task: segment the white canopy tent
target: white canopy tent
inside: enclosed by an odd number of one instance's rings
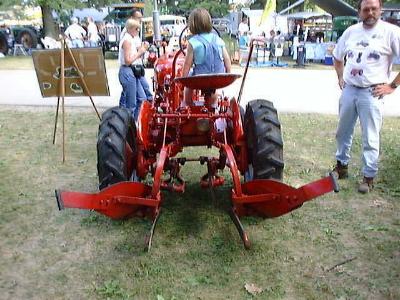
[[[287,16],[281,16],[276,13],[272,13],[270,17],[261,24],[260,23],[261,17],[263,13],[263,10],[257,10],[243,9],[242,11],[244,15],[248,17],[249,21],[249,25],[250,31],[253,35],[261,35],[263,31],[268,35],[271,30],[279,31],[284,34],[288,33]]]
[[[344,1],[340,0],[312,0],[315,4],[325,11],[333,15],[334,16],[357,16],[357,10]],[[279,12],[279,14],[283,15],[284,14],[296,7],[305,2],[305,0],[299,0],[288,7]]]
[[[309,19],[314,18],[312,19],[323,18],[331,18],[332,16],[332,15],[328,13],[318,12],[296,12],[298,13],[294,13],[285,15],[288,19],[300,19],[304,20],[305,19]]]

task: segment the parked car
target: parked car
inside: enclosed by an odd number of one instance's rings
[[[232,32],[231,31],[231,25],[229,20],[224,18],[213,18],[212,20],[212,24],[214,28],[218,30],[221,34],[229,34],[229,36]]]
[[[397,11],[384,10],[382,14],[382,19],[386,21],[395,25],[400,26],[400,9]]]
[[[398,26],[400,27],[400,5],[399,1],[390,1],[390,3],[386,3],[383,5],[382,14],[382,19],[388,22]],[[383,2],[387,2],[389,1],[385,1]]]
[[[122,27],[124,26],[126,21],[130,16],[132,12],[132,10],[138,8],[132,4],[121,4],[119,5],[114,5],[111,7],[115,8],[102,20],[107,23],[111,23],[119,25]]]
[[[169,42],[170,39],[175,36],[179,36],[184,28],[186,27],[186,18],[181,16],[169,15],[159,15],[160,25],[160,30],[161,38],[165,41]],[[153,36],[154,32],[153,23],[153,17],[147,17],[142,19],[143,27],[144,40],[148,41],[149,43],[153,43]]]

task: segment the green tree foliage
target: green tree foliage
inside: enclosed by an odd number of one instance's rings
[[[198,1],[194,0],[168,0],[160,6],[160,10],[173,14],[182,15],[188,16],[194,8],[199,7],[206,8],[210,13],[212,17],[220,17],[224,16],[228,13],[229,7],[229,0],[222,0],[218,1],[212,0],[202,0]]]
[[[296,0],[288,0],[290,1],[284,0],[276,0],[276,3],[277,11],[280,11],[293,4],[298,1]],[[266,1],[267,0],[255,0],[253,4],[251,6],[252,9],[264,9]],[[302,4],[299,6],[303,9],[307,9],[311,8],[311,9],[315,6],[312,1],[313,0],[305,0],[303,4]]]
[[[85,2],[78,0],[0,0],[0,8],[10,7],[14,5],[29,6],[40,6],[42,11],[42,15],[44,30],[45,35],[53,37],[57,37],[58,33],[55,20],[54,20],[52,15],[52,11],[54,11],[61,15],[65,14],[65,12],[71,11],[76,8],[93,7],[103,7],[108,5],[114,1],[110,0],[89,0]]]
[[[298,0],[276,0],[277,2],[277,11],[281,11],[282,10],[290,5],[294,4]],[[267,0],[255,0],[253,4],[251,6],[252,9],[263,9],[265,5],[266,1]],[[345,2],[349,4],[355,8],[357,8],[358,0],[345,0]],[[303,4],[303,8],[310,8],[314,5],[312,0],[306,0],[304,6]],[[400,0],[385,0],[384,3],[393,3],[400,4]]]
[[[358,0],[345,0],[345,2],[346,2],[355,8],[357,8],[358,2]],[[400,0],[383,0],[383,3],[386,4],[400,4]]]
[[[45,35],[55,37],[58,35],[56,25],[52,15],[52,11],[56,11],[60,16],[77,8],[92,7],[103,7],[116,2],[132,2],[132,0],[124,0],[120,1],[110,0],[89,0],[86,2],[79,0],[0,0],[0,7],[7,7],[14,5],[23,5],[40,6],[42,11],[43,20]],[[228,13],[229,5],[229,0],[222,0],[218,1],[212,0],[202,0],[198,1],[192,0],[157,0],[161,2],[158,7],[160,11],[180,15],[188,15],[190,11],[197,7],[203,7],[209,10],[212,17],[222,17]],[[147,11],[153,4],[153,0],[145,0]]]
[[[0,9],[10,7],[14,5],[23,5],[40,6],[42,11],[45,34],[49,36],[56,37],[58,33],[56,27],[56,23],[52,15],[52,11],[56,11],[61,16],[77,8],[90,7],[103,7],[116,2],[132,2],[132,0],[124,0],[120,1],[110,0],[89,0],[85,1],[77,0],[0,0]],[[221,17],[227,15],[229,8],[229,0],[222,0],[218,1],[212,0],[156,0],[160,2],[158,7],[161,12],[166,13],[188,16],[191,10],[197,7],[203,7],[207,9],[213,17]],[[277,12],[296,2],[298,0],[277,0]],[[267,0],[255,0],[251,7],[253,9],[263,9]],[[146,11],[152,11],[153,0],[145,0],[146,6]],[[312,8],[313,5],[312,0],[306,0],[303,8]],[[354,7],[357,7],[358,0],[344,0]],[[384,3],[395,3],[399,4],[400,0],[388,0]]]

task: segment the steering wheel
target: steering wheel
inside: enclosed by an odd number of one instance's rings
[[[186,55],[184,51],[183,44],[182,46],[182,41],[183,35],[186,30],[190,26],[186,25],[184,29],[182,31],[179,36],[179,47],[181,51],[184,54],[182,55]],[[219,31],[217,30],[215,26],[212,26],[212,27],[219,37],[221,37],[221,35]]]

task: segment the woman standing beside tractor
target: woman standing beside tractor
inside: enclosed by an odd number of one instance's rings
[[[126,23],[126,32],[120,42],[118,60],[120,65],[119,74],[119,80],[123,89],[121,93],[119,106],[128,108],[131,112],[135,120],[137,120],[140,108],[140,102],[146,99],[146,95],[140,82],[139,78],[144,75],[144,69],[140,59],[147,49],[146,44],[137,49],[135,45],[135,37],[138,36],[140,28],[140,23],[133,19],[128,19]]]

